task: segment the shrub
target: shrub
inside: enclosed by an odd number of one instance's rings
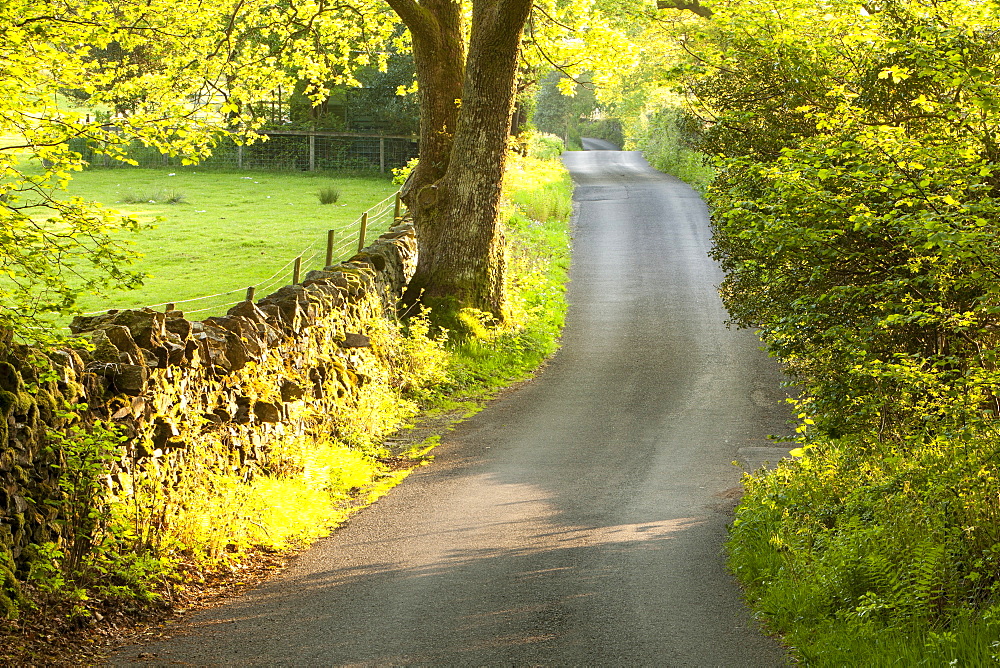
[[[338,202],[340,195],[340,190],[335,186],[328,186],[321,189],[318,193],[318,198],[321,204],[332,204]]]
[[[182,192],[170,190],[156,190],[154,191],[135,191],[127,192],[120,197],[119,202],[127,204],[153,203],[154,204],[186,204],[186,195]]]
[[[677,106],[665,106],[646,113],[639,125],[640,133],[633,139],[636,146],[654,168],[677,177],[701,191],[705,191],[714,178],[714,171],[707,156],[698,150],[697,146],[700,123]]]
[[[406,165],[402,167],[392,169],[393,177],[392,182],[396,185],[403,185],[416,166],[419,160],[418,158],[413,158],[408,161]]]
[[[528,156],[534,158],[541,160],[554,160],[558,159],[566,148],[562,139],[554,134],[535,132],[524,133],[523,139]]]

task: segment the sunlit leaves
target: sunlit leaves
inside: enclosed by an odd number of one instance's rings
[[[875,428],[883,439],[943,421],[977,421],[981,406],[998,395],[995,374],[999,303],[995,286],[1000,275],[1000,184],[994,176],[1000,156],[994,139],[1000,126],[1000,92],[992,81],[1000,63],[995,16],[977,10],[962,16],[960,3],[947,4],[937,13],[917,3],[893,2],[893,10],[829,21],[794,3],[781,3],[817,42],[798,50],[778,36],[797,27],[792,19],[769,28],[757,17],[729,12],[730,21],[742,16],[744,30],[731,21],[725,50],[707,51],[712,58],[724,55],[733,74],[711,73],[695,85],[701,104],[716,116],[711,148],[740,158],[726,158],[715,195],[717,254],[728,273],[722,293],[737,323],[760,325],[773,350],[785,358],[814,397],[826,434]],[[762,75],[761,59],[797,76],[777,82]],[[960,382],[965,401],[944,400]],[[922,368],[918,390],[910,368]],[[843,42],[859,45],[856,51],[842,51]]]
[[[609,0],[538,0],[534,5],[525,33],[522,50],[522,59],[529,68],[542,69],[557,68],[568,76],[560,80],[559,88],[566,95],[573,95],[579,82],[584,76],[599,89],[619,70],[631,68],[638,60],[639,48],[631,37],[637,26],[643,25],[641,9],[633,5]]]

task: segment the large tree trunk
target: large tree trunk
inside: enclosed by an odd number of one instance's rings
[[[474,0],[471,36],[461,95],[454,97],[454,69],[440,51],[420,52],[433,47],[433,39],[417,38],[416,32],[427,24],[407,19],[432,10],[432,2],[400,8],[408,0],[389,0],[411,30],[422,102],[421,134],[422,144],[419,164],[430,163],[413,177],[406,200],[414,216],[419,246],[418,267],[403,300],[407,306],[418,302],[451,310],[470,306],[503,319],[505,298],[505,264],[502,230],[499,219],[499,203],[514,94],[520,37],[531,6],[531,0]],[[449,104],[453,110],[460,99],[454,135],[450,126],[441,124]],[[436,21],[437,29],[451,30],[455,24]]]
[[[456,130],[465,73],[465,50],[461,4],[459,0],[424,0],[419,6],[408,0],[389,0],[389,3],[410,29],[420,97],[420,161],[403,195],[408,206],[412,209],[415,203],[414,195],[423,187],[434,183],[444,176],[449,164],[454,134]]]

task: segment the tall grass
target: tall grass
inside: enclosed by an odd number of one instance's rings
[[[320,203],[326,205],[335,203],[339,200],[340,194],[340,189],[335,186],[328,186],[321,189],[320,190],[317,195]]]
[[[181,204],[186,203],[186,195],[181,192],[173,190],[155,190],[151,191],[130,191],[123,193],[117,202],[127,204]]]
[[[521,190],[513,194],[512,201],[522,215],[531,220],[537,221],[566,220],[572,211],[572,193],[567,191],[564,183],[558,182],[549,182],[528,190]]]

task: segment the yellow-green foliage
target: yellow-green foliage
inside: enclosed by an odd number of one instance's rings
[[[950,437],[922,438],[903,444],[853,437],[813,445],[796,461],[782,463],[776,471],[745,477],[746,495],[738,509],[729,546],[732,567],[774,630],[781,632],[809,665],[901,665],[987,665],[986,657],[999,654],[996,642],[1000,634],[1000,514],[1000,471],[996,438],[956,434]]]
[[[401,391],[411,392],[447,382],[448,377],[449,353],[446,347],[448,334],[442,333],[432,337],[430,321],[425,315],[410,318],[407,324],[407,336],[393,340],[400,347],[399,354],[400,364],[394,368],[397,374],[393,381]]]
[[[248,538],[255,544],[275,549],[283,549],[295,544],[325,535],[346,515],[345,511],[336,507],[329,493],[313,486],[302,477],[276,478],[267,476],[257,479],[250,485],[251,493],[261,509],[256,522],[247,527]]]
[[[18,617],[20,608],[25,602],[20,585],[13,572],[13,561],[9,549],[4,545],[0,543],[0,619],[14,619]]]
[[[446,377],[448,354],[445,348],[446,336],[431,337],[429,321],[424,317],[414,317],[404,332],[398,323],[382,318],[374,318],[368,323],[374,357],[381,363],[365,366],[360,369],[369,379],[352,410],[341,415],[336,422],[340,436],[347,443],[370,451],[379,450],[384,436],[397,427],[401,422],[417,413],[420,407],[414,398],[419,390],[433,384],[442,382]]]
[[[356,373],[335,365],[340,374],[362,374],[367,379],[336,405],[336,415],[323,416],[338,437],[320,437],[314,430],[293,433],[291,429],[249,434],[247,438],[260,439],[265,453],[261,473],[249,479],[229,446],[225,429],[190,431],[197,436],[178,461],[168,455],[152,458],[125,477],[118,505],[121,525],[135,527],[135,535],[161,553],[182,557],[206,566],[237,559],[252,546],[279,548],[327,533],[346,516],[344,501],[359,494],[365,495],[401,479],[376,458],[384,453],[383,438],[419,410],[410,393],[444,378],[449,358],[442,338],[430,338],[426,319],[414,319],[405,333],[398,324],[382,318],[373,298],[366,301],[362,326],[371,338],[371,347],[349,354]],[[248,379],[258,378],[249,389],[255,399],[274,399],[274,383],[258,375],[273,372],[266,362],[248,373]],[[290,409],[294,424],[301,426],[321,419],[309,402],[298,402]],[[330,356],[335,350],[319,345],[314,354]],[[276,368],[285,368],[283,359]]]
[[[406,476],[410,470],[389,471],[385,465],[350,448],[330,441],[322,442],[300,442],[301,473],[285,477],[263,476],[250,483],[252,497],[260,509],[258,519],[247,529],[254,544],[280,549],[326,535],[336,526],[345,520],[355,508],[382,495]],[[349,505],[343,502],[353,498],[357,503]]]
[[[566,221],[572,212],[572,188],[568,187],[569,181],[568,173],[558,161],[541,159],[513,154],[509,157],[510,164],[505,177],[504,187],[507,197],[521,213],[530,219],[540,222],[553,220]]]
[[[563,139],[556,135],[549,133],[533,131],[527,131],[518,137],[524,148],[524,153],[529,156],[544,161],[557,161],[566,148]]]

